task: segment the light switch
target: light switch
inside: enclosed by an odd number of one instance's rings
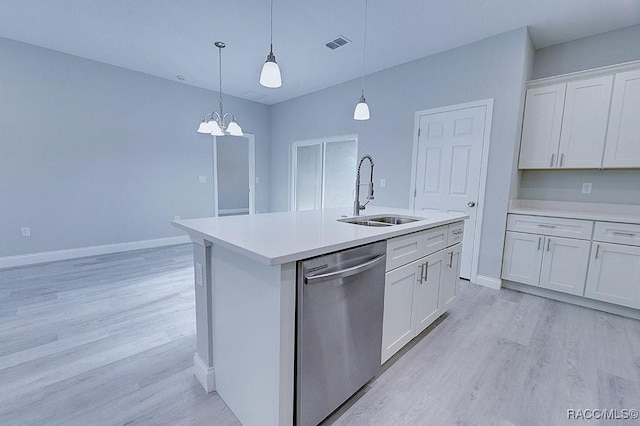
[[[385,188],[386,184],[386,179],[380,179],[380,188]]]
[[[21,236],[24,237],[30,237],[30,227],[21,227]]]
[[[592,191],[592,183],[583,183],[582,186],[582,194],[590,194]]]
[[[199,176],[199,183],[206,183],[206,180],[207,182],[206,176]]]

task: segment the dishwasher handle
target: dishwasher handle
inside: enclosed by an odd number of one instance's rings
[[[374,257],[358,265],[328,273],[310,276],[304,275],[304,281],[306,285],[311,285],[333,280],[347,277],[358,274],[372,268],[383,259],[386,257],[386,253]]]

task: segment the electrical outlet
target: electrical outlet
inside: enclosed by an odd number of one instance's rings
[[[180,220],[180,216],[179,215],[175,215],[177,216],[174,216],[174,220],[176,221]]]
[[[31,235],[30,231],[30,227],[21,227],[21,236],[24,237],[30,237]]]
[[[202,286],[203,286],[203,269],[202,264],[196,262],[195,265],[195,280],[197,285]]]
[[[199,176],[199,183],[206,183],[206,180],[207,182],[206,176]]]
[[[582,194],[590,194],[592,191],[592,183],[583,183],[582,186]]]
[[[380,188],[385,188],[386,184],[386,179],[380,179]]]

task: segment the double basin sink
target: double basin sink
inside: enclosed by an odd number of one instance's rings
[[[339,219],[337,220],[341,222],[364,226],[377,227],[384,227],[405,224],[415,222],[420,220],[424,220],[424,218],[420,218],[397,215],[376,215],[378,216],[362,217],[358,217]]]

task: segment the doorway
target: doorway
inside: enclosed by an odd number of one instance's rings
[[[461,277],[475,282],[477,278],[478,256],[482,226],[482,221],[493,104],[493,99],[479,101],[416,112],[416,124],[413,153],[412,182],[412,205],[415,210],[434,210],[465,213],[470,216],[465,222],[461,261]]]
[[[255,214],[255,136],[250,133],[243,136],[218,136],[213,138],[213,166],[214,216],[225,216],[249,214]]]

